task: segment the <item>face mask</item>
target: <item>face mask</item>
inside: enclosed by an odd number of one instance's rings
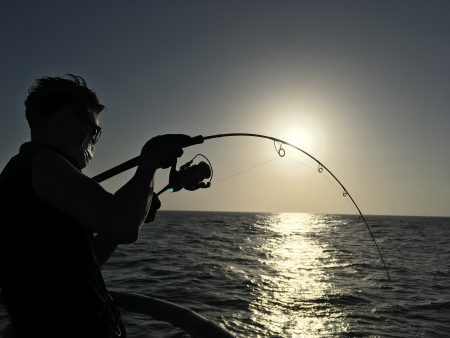
[[[78,149],[71,147],[71,152],[70,156],[75,160],[77,164],[81,169],[85,168],[88,163],[92,160],[95,148],[91,141],[91,136],[87,135],[81,144]]]
[[[64,132],[70,142],[70,147],[68,155],[77,165],[81,169],[85,168],[88,163],[92,160],[95,148],[94,144],[92,142],[92,137],[89,132],[84,138],[80,145],[78,146],[75,145],[73,139],[76,135],[80,135],[80,133],[86,133],[81,127],[78,121],[72,116],[72,123],[68,124],[64,130]]]

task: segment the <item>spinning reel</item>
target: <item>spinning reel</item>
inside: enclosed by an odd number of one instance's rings
[[[157,210],[161,207],[161,203],[158,197],[159,195],[168,190],[170,192],[176,192],[184,188],[185,190],[193,191],[202,188],[208,188],[211,186],[211,182],[213,175],[213,170],[210,162],[203,154],[197,154],[193,159],[183,165],[177,170],[175,165],[171,168],[169,176],[169,183],[159,192],[153,194],[152,203],[150,209],[144,223],[152,222],[155,218]],[[204,157],[208,163],[202,161],[194,165],[193,162],[198,155]],[[203,181],[209,178],[209,181],[205,182]]]
[[[193,191],[202,188],[209,188],[210,186],[213,175],[213,171],[211,163],[203,154],[197,154],[193,159],[183,165],[177,170],[175,165],[171,168],[169,178],[169,184],[156,194],[158,196],[167,190],[170,192],[176,192],[184,188],[185,190]],[[194,160],[199,156],[203,157],[208,163],[201,161],[197,164],[193,164]],[[205,182],[203,181],[209,178],[209,181]]]

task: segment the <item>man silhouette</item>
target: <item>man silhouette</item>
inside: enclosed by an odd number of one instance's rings
[[[107,192],[98,184],[81,172],[92,158],[101,130],[98,117],[104,106],[100,104],[98,98],[81,77],[70,74],[64,77],[46,77],[38,79],[30,90],[25,102],[27,119],[31,130],[31,141],[23,144],[18,154],[9,161],[0,176],[0,201],[2,221],[0,225],[0,284],[15,337],[45,337],[49,338],[78,337],[125,337],[125,331],[119,313],[107,291],[99,267],[107,260],[118,244],[133,243],[138,237],[139,231],[150,210],[153,193],[153,177],[157,168],[167,168],[174,165],[183,152],[182,148],[190,139],[188,135],[176,134],[157,136],[146,143],[142,149],[139,164],[133,177],[114,194]]]

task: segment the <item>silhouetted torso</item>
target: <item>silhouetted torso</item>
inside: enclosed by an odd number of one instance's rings
[[[116,316],[120,318],[111,302],[106,290],[100,270],[96,262],[92,244],[93,233],[74,220],[40,199],[34,193],[31,182],[31,162],[33,154],[43,147],[30,142],[22,145],[19,154],[12,158],[0,175],[0,207],[2,220],[0,224],[0,284],[12,323],[18,337],[32,337],[44,335],[50,337],[114,337],[108,331],[114,332],[116,327],[110,318]]]

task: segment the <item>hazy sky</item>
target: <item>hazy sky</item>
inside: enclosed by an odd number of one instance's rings
[[[101,115],[102,134],[94,160],[84,173],[92,176],[137,155],[145,141],[158,134],[179,133],[207,135],[230,132],[261,133],[294,142],[324,163],[343,182],[365,214],[430,215],[450,215],[450,1],[334,1],[185,1],[2,1],[0,7],[0,78],[1,100],[0,129],[0,167],[4,166],[21,144],[30,138],[23,103],[28,89],[36,78],[74,73],[83,76],[107,108]],[[315,162],[287,147],[287,157],[277,158],[272,142],[258,139],[237,138],[213,140],[187,150],[179,164],[185,163],[200,151],[213,162],[216,185],[207,190],[161,195],[163,209],[351,213],[357,212],[328,176],[318,173]],[[131,176],[132,170],[104,183],[106,189],[114,191]],[[157,190],[166,185],[167,171],[160,171],[156,180]],[[274,158],[274,160],[222,182],[225,178]]]

